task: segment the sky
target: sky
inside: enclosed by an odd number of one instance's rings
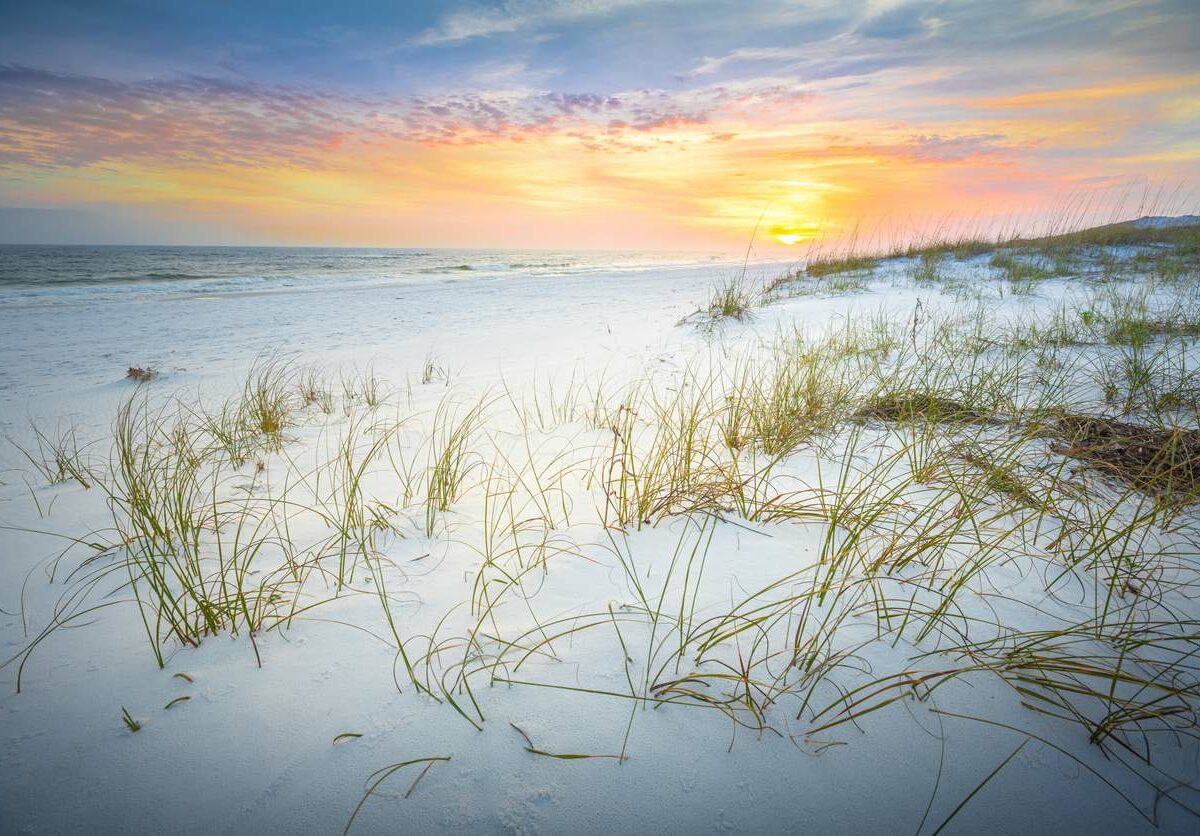
[[[783,248],[856,237],[899,237],[952,227],[990,230],[1156,211],[1194,211],[1200,185],[1200,4],[1195,0],[742,0],[452,0],[448,2],[264,0],[105,0],[39,0],[0,7],[0,242],[261,244],[725,250],[747,244]]]

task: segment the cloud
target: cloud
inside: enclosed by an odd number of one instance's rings
[[[311,168],[327,167],[331,153],[355,146],[378,146],[398,143],[467,144],[555,132],[570,136],[648,132],[704,124],[718,111],[798,101],[808,95],[799,86],[775,81],[708,86],[686,90],[638,89],[608,94],[526,90],[473,92],[431,96],[385,97],[350,96],[332,91],[191,76],[130,82],[0,65],[0,164],[60,168],[80,167],[104,161],[150,159],[191,166],[286,164]]]
[[[1021,153],[1029,151],[1036,143],[1015,139],[1002,132],[987,133],[929,133],[861,138],[856,136],[829,134],[820,137],[784,156],[790,159],[818,160],[836,163],[869,160],[879,163],[932,164],[937,168],[945,164],[1007,165],[1018,159]]]
[[[732,64],[738,63],[797,60],[809,55],[812,49],[799,47],[759,47],[757,48],[740,48],[719,57],[705,57],[692,69],[680,75],[680,79],[685,80],[714,74]]]
[[[54,73],[22,67],[0,66],[0,161],[55,167],[81,166],[101,160],[149,156],[188,162],[251,164],[260,159],[281,156],[312,165],[319,161],[318,149],[335,141],[343,131],[357,127],[343,100],[299,88],[264,87],[247,82],[189,76],[131,83],[87,76]]]
[[[930,13],[931,4],[927,3],[908,4],[906,3],[881,10],[868,16],[857,28],[857,32],[865,37],[889,40],[902,40],[925,34],[931,30],[936,24]]]
[[[424,31],[411,40],[411,45],[425,47],[446,45],[489,36],[570,23],[589,18],[602,17],[619,10],[654,3],[662,0],[507,0],[497,8],[472,6],[446,15],[433,27]]]
[[[892,147],[895,151],[904,152],[913,159],[928,161],[949,162],[976,161],[995,158],[1005,153],[1015,150],[1012,146],[1005,144],[1007,136],[997,133],[969,135],[943,136],[938,134],[913,136],[907,142]]]
[[[1074,87],[1063,87],[1040,90],[1013,95],[981,98],[973,103],[977,106],[993,109],[1038,109],[1061,108],[1099,102],[1108,103],[1121,99],[1195,90],[1200,84],[1200,74],[1153,77]]]

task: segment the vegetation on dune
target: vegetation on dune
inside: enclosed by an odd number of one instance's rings
[[[907,259],[912,262],[908,277],[919,286],[943,283],[938,268],[947,257],[959,261],[986,256],[1015,293],[1028,294],[1041,280],[1097,273],[1106,279],[1129,272],[1126,267],[1170,281],[1195,272],[1200,265],[1200,225],[1143,225],[1131,220],[1080,229],[1087,207],[1069,207],[1049,224],[1052,231],[1040,236],[1023,236],[1014,229],[998,228],[949,235],[937,228],[919,235],[905,245],[873,248],[863,244],[857,227],[839,249],[828,249],[818,239],[810,248],[801,267],[783,272],[766,282],[760,299],[765,303],[788,293],[838,293],[862,290],[877,268],[887,260]],[[1117,265],[1112,252],[1119,249],[1135,250],[1130,265]]]
[[[729,278],[715,285],[706,312],[711,321],[723,318],[731,318],[739,320],[745,318],[758,301],[758,296],[744,278]]]
[[[808,263],[804,269],[805,275],[815,278],[819,278],[833,274],[861,271],[868,271],[878,266],[880,259],[873,256],[850,254],[839,256],[820,257]]]

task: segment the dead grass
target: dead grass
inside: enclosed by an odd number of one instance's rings
[[[1055,448],[1057,452],[1085,462],[1090,466],[1123,482],[1158,495],[1191,502],[1200,496],[1200,430],[1180,428],[1153,428],[1097,416],[1068,415],[1058,419],[1056,431],[1059,441]]]
[[[920,420],[938,423],[963,422],[979,422],[993,420],[995,416],[980,412],[955,399],[925,392],[891,392],[876,396],[861,407],[856,416],[860,418],[871,418],[896,422],[909,422]]]

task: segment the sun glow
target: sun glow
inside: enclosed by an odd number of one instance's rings
[[[785,246],[792,246],[812,240],[818,235],[816,228],[808,226],[776,226],[771,228],[770,233],[775,242]]]

